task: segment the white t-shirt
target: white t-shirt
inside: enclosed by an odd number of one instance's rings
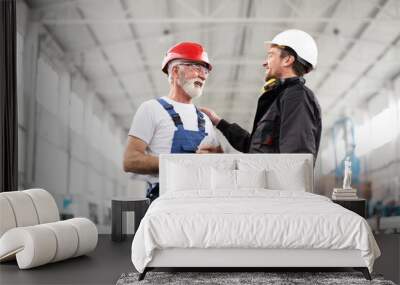
[[[161,104],[156,99],[152,99],[145,102],[140,105],[133,119],[129,134],[142,140],[148,145],[147,153],[157,156],[160,154],[171,153],[172,142],[175,130],[177,129],[170,116]],[[187,130],[198,131],[198,120],[196,110],[194,104],[187,104],[174,101],[164,96],[161,98],[173,106],[176,113],[178,113],[182,121],[184,129]],[[205,125],[206,136],[199,145],[209,144],[207,145],[219,146],[220,144],[218,140],[213,126],[209,118],[204,113]],[[158,175],[144,175],[134,174],[134,178],[145,180],[151,183],[158,183]]]

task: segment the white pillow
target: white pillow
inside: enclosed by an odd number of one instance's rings
[[[232,191],[230,190],[236,190],[236,170],[226,169],[220,169],[212,168],[211,172],[212,180],[211,178],[212,184],[212,186],[211,186],[213,190],[222,190],[220,189]]]
[[[279,168],[269,169],[267,173],[268,188],[274,190],[278,190],[301,191],[306,191],[307,188],[305,176],[305,163],[297,163],[290,165],[292,166],[288,169]]]
[[[267,188],[267,172],[264,168],[263,170],[236,170],[236,174],[237,188]]]
[[[199,189],[211,189],[211,166],[200,166],[179,164],[173,163],[169,163],[168,168],[167,191],[181,191]]]
[[[254,170],[238,170],[218,169],[212,168],[211,172],[212,174],[212,189],[220,192],[222,190],[231,190],[229,191],[237,190],[243,188],[267,188],[267,178],[265,169],[260,171]]]
[[[266,189],[275,190],[306,191],[308,183],[310,183],[306,178],[309,173],[306,163],[302,160],[284,159],[277,160],[272,162],[267,160],[258,159],[254,159],[248,160],[241,159],[237,161],[239,170],[255,171],[259,171],[261,169],[266,169],[267,183],[268,181]]]

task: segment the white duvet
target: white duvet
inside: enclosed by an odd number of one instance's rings
[[[280,191],[249,189],[222,194],[218,197],[204,193],[200,194],[196,191],[188,191],[167,193],[153,202],[142,221],[133,240],[132,249],[132,261],[136,269],[141,273],[152,258],[155,249],[176,248],[264,248],[339,249],[359,249],[367,267],[371,273],[374,261],[380,255],[380,251],[369,226],[365,219],[354,213],[334,203],[324,196],[298,191]]]

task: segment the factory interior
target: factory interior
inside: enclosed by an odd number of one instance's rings
[[[162,60],[170,47],[180,42],[197,42],[205,48],[212,66],[201,97],[192,101],[196,106],[211,108],[229,123],[236,123],[250,133],[265,78],[266,42],[283,30],[298,29],[306,32],[314,38],[318,48],[318,63],[311,73],[304,75],[305,85],[315,94],[321,109],[322,131],[320,145],[314,168],[314,193],[330,198],[334,189],[342,186],[346,159],[351,162],[352,182],[359,199],[365,199],[365,218],[382,253],[374,264],[374,273],[395,284],[400,284],[400,0],[286,0],[282,1],[262,0],[164,0],[9,0],[15,4],[16,21],[15,25],[17,150],[17,190],[40,188],[49,192],[54,199],[62,220],[78,217],[85,217],[94,224],[99,234],[96,251],[85,256],[26,270],[19,270],[15,261],[0,263],[0,284],[115,284],[137,284],[121,283],[120,274],[135,271],[130,258],[130,248],[135,230],[135,214],[127,211],[123,217],[123,229],[128,236],[123,243],[112,243],[113,199],[145,199],[147,183],[138,176],[124,170],[123,161],[129,133],[135,114],[143,102],[169,94],[169,78],[161,70]],[[240,154],[219,131],[214,130],[225,154]]]

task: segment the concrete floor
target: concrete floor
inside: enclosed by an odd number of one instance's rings
[[[400,284],[400,234],[381,234],[379,235],[375,235],[375,238],[381,251],[381,256],[375,261],[374,268],[374,272],[377,272],[381,274],[387,279],[392,281],[397,284]]]
[[[115,284],[122,273],[134,271],[130,256],[132,237],[128,238],[124,241],[119,243],[111,242],[111,235],[100,235],[96,250],[86,256],[83,256],[26,270],[19,270],[16,261],[0,264],[0,285],[19,284],[85,284]]]
[[[132,236],[128,237],[125,241],[119,243],[111,242],[111,235],[100,235],[98,245],[95,251],[86,256],[83,256],[27,270],[19,270],[15,261],[0,264],[0,285],[19,284],[104,284],[115,284],[122,273],[135,271],[130,258],[130,252]],[[385,279],[392,280],[397,284],[399,282],[400,268],[399,264],[400,248],[400,235],[377,235],[376,239],[383,255],[375,262],[374,273],[379,273],[384,275]],[[325,270],[328,271],[346,271],[351,269],[338,269]],[[304,271],[313,271],[311,268]]]

